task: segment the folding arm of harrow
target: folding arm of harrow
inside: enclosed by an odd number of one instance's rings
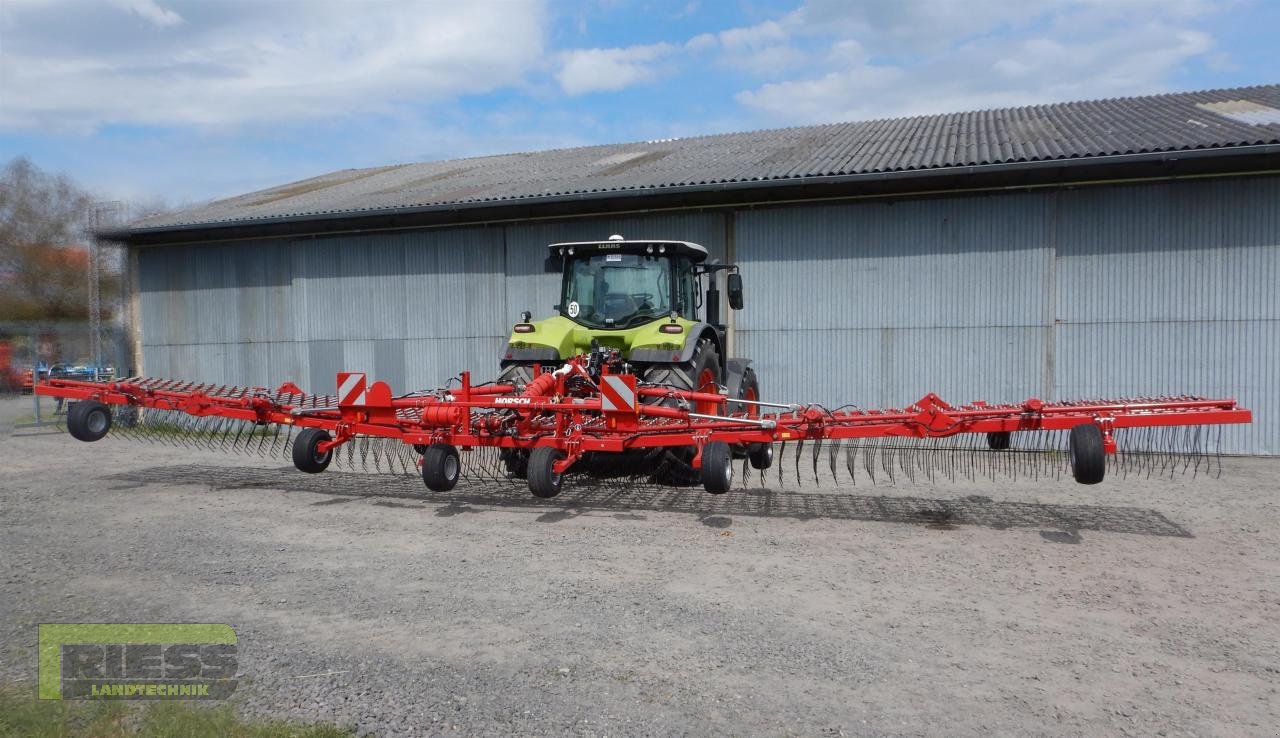
[[[307,395],[291,383],[274,390],[232,387],[140,378],[101,383],[54,379],[37,387],[37,393],[78,401],[67,414],[68,429],[80,440],[98,440],[115,424],[128,427],[150,412],[166,418],[196,418],[198,430],[230,435],[230,425],[284,428],[295,465],[305,471],[322,471],[341,446],[372,439],[399,449],[416,448],[423,458],[414,461],[431,489],[448,490],[456,483],[462,464],[457,450],[493,448],[504,454],[507,476],[526,476],[533,493],[549,497],[559,492],[562,477],[586,456],[669,450],[711,492],[727,492],[732,476],[732,457],[744,456],[760,471],[771,466],[774,443],[859,443],[869,438],[906,443],[964,435],[983,438],[992,450],[1010,449],[1013,434],[1065,431],[1068,457],[1074,477],[1085,484],[1102,481],[1107,455],[1117,452],[1116,430],[1249,423],[1252,415],[1233,401],[1191,397],[1053,402],[1029,399],[1019,404],[950,405],[932,392],[905,409],[829,410],[817,405],[780,405],[639,382],[633,374],[610,371],[612,364],[587,356],[576,357],[549,373],[536,368],[528,385],[474,384],[464,371],[459,387],[395,396],[384,382],[367,383],[364,373],[339,373],[337,395]]]

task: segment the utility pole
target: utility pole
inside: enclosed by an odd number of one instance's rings
[[[101,201],[92,206],[90,221],[92,230],[89,241],[88,267],[89,277],[88,299],[89,305],[89,350],[94,369],[94,381],[98,380],[103,361],[102,352],[101,303],[100,289],[101,267],[101,251],[99,241],[99,234],[108,227],[118,227],[125,203],[118,201]]]

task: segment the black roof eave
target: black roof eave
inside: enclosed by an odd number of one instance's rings
[[[744,181],[626,190],[616,190],[363,211],[346,211],[132,229],[99,234],[104,238],[138,247],[211,241],[291,237],[485,223],[501,221],[577,217],[660,210],[782,205],[799,201],[863,197],[867,198],[934,194],[944,191],[983,191],[1132,180],[1280,171],[1280,143],[1135,154],[1127,154],[844,175]]]

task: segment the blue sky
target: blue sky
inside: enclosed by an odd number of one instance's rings
[[[247,192],[339,169],[581,145],[1082,99],[1280,82],[1280,54],[1275,53],[1274,32],[1280,25],[1280,0],[1110,0],[1091,2],[1032,0],[754,0],[392,1],[166,0],[0,1],[0,160],[25,153],[40,167],[68,173],[105,198],[167,202],[170,206]]]

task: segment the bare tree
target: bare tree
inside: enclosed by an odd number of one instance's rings
[[[83,236],[86,215],[91,199],[87,192],[65,175],[55,175],[44,172],[23,155],[7,163],[0,171],[0,260],[0,265],[9,266],[17,246],[38,244],[59,245],[73,243]]]

